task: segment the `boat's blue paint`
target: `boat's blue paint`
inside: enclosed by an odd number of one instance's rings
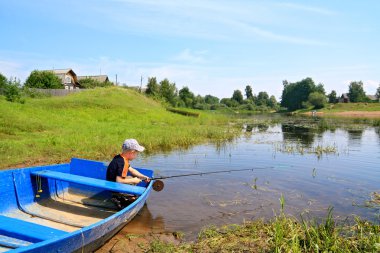
[[[138,213],[145,203],[152,189],[152,183],[148,184],[143,182],[138,185],[145,189],[135,202],[122,210],[102,220],[91,225],[75,231],[62,234],[56,237],[36,242],[28,246],[19,247],[10,252],[57,252],[92,251],[101,245],[128,222]],[[27,207],[37,201],[36,195],[37,186],[34,174],[39,171],[46,170],[64,173],[70,173],[74,175],[105,180],[105,176],[107,164],[102,162],[73,158],[70,164],[65,164],[42,166],[4,171],[0,171],[0,193],[2,197],[2,201],[0,204],[0,215],[5,216],[15,209],[20,209],[20,206]],[[41,198],[50,197],[59,192],[67,192],[74,188],[92,193],[100,193],[105,191],[105,189],[86,185],[67,182],[62,182],[58,185],[55,179],[49,178],[42,178],[41,183],[43,190],[41,194]],[[138,169],[148,176],[153,177],[153,171],[145,169]]]
[[[68,173],[63,173],[54,171],[46,170],[31,172],[32,175],[46,178],[59,180],[88,186],[113,191],[122,193],[126,193],[136,195],[140,195],[144,192],[146,188],[139,186],[130,185],[107,181],[100,179],[91,178],[91,180],[87,177],[75,175]]]
[[[2,213],[6,212],[10,210],[13,210],[18,208],[14,189],[13,175],[13,171],[9,170],[11,171],[1,171],[0,178],[0,186],[1,184],[0,190],[0,194],[2,202],[0,206],[0,213]]]
[[[0,215],[0,234],[17,239],[33,242],[38,242],[55,238],[65,235],[68,232],[66,232],[45,226],[21,220]]]

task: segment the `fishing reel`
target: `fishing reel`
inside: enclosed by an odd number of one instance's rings
[[[163,181],[159,180],[155,180],[152,186],[153,190],[159,192],[163,190],[164,186],[164,185]]]

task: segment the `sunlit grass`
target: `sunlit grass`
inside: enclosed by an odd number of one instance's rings
[[[247,222],[241,225],[232,224],[220,227],[211,226],[203,229],[199,234],[197,242],[183,243],[173,248],[173,244],[160,242],[159,251],[156,242],[151,244],[151,252],[343,252],[379,252],[380,248],[380,226],[360,219],[356,217],[354,222],[342,224],[338,224],[333,216],[333,208],[330,207],[325,218],[318,222],[314,220],[306,221],[303,217],[296,219],[295,217],[287,216],[282,212],[269,221],[259,220]]]
[[[194,144],[211,141],[216,142],[222,142],[233,139],[240,132],[239,128],[232,124],[228,124],[229,118],[224,115],[214,115],[203,111],[198,118],[189,117],[169,112],[161,104],[134,91],[118,88],[100,88],[62,97],[54,97],[38,99],[27,99],[25,104],[13,103],[8,102],[0,95],[0,158],[2,162],[0,168],[5,168],[35,164],[42,164],[66,162],[72,157],[78,157],[99,160],[109,160],[120,151],[122,141],[127,138],[135,138],[145,146],[148,154],[152,152],[163,151],[179,148],[186,148]]]
[[[328,112],[333,112],[352,111],[380,111],[380,103],[339,103],[335,104],[331,104],[325,108],[319,111]]]

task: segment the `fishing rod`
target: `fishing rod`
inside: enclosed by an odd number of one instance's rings
[[[272,168],[274,167],[267,167],[263,168],[255,168],[245,169],[225,170],[217,171],[205,172],[193,173],[176,175],[168,176],[156,177],[150,178],[150,180],[154,180],[153,186],[152,186],[154,190],[159,192],[160,191],[164,188],[164,184],[161,180],[165,179],[182,177],[195,176],[199,175],[200,176],[212,174],[222,173],[226,173],[244,171],[250,171],[266,169]]]

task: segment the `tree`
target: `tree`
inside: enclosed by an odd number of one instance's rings
[[[198,96],[194,97],[193,106],[194,109],[201,109],[199,110],[207,109],[205,104],[205,100],[203,96],[197,95]]]
[[[257,98],[256,105],[260,106],[261,105],[265,106],[268,105],[269,99],[269,94],[268,96],[267,92],[259,92],[257,96]]]
[[[367,98],[364,90],[362,81],[356,82],[358,81],[353,81],[355,82],[351,82],[349,86],[349,91],[348,95],[350,100],[350,102],[363,102],[367,101]]]
[[[158,96],[160,88],[158,83],[157,82],[156,77],[149,77],[148,79],[147,88],[145,92],[147,94],[153,96]]]
[[[211,95],[206,95],[205,98],[205,103],[213,105],[211,104],[218,104],[219,102],[219,98]]]
[[[189,89],[189,88],[185,86],[180,90],[179,91],[179,97],[184,103],[186,107],[191,107],[193,105],[194,95]]]
[[[0,94],[1,94],[7,85],[7,78],[3,75],[0,73]]]
[[[378,99],[380,99],[380,84],[379,87],[377,89],[376,94],[375,94]]]
[[[252,100],[253,100],[253,93],[252,89],[250,85],[247,85],[245,89],[246,98]]]
[[[316,86],[314,82],[311,78],[307,78],[295,83],[289,83],[285,80],[284,82],[283,80],[283,86],[284,86],[281,98],[281,105],[282,107],[286,107],[289,111],[291,111],[299,109],[303,107],[303,103],[307,102],[309,97],[310,93],[316,91]]]
[[[324,95],[326,94],[324,87],[325,86],[321,83],[319,83],[316,87],[315,91],[320,93]]]
[[[165,99],[165,101],[169,103],[173,106],[175,106],[175,98],[177,95],[177,90],[175,84],[176,83],[170,83],[168,79],[166,78],[160,82],[160,88],[159,93],[161,97]]]
[[[277,109],[278,108],[278,104],[276,99],[275,96],[272,95],[269,99],[268,102],[268,106],[274,109]]]
[[[53,72],[49,71],[42,71],[34,70],[29,76],[26,81],[24,86],[30,88],[52,89],[62,89],[65,87],[64,86],[61,82],[61,81]]]
[[[222,98],[220,102],[222,104],[226,105],[228,107],[236,107],[240,104],[237,101],[229,98]]]
[[[337,101],[337,95],[335,90],[332,90],[330,94],[328,96],[328,102],[331,103],[336,103]]]
[[[311,105],[313,105],[315,109],[320,109],[324,107],[326,103],[326,96],[323,94],[317,91],[316,92],[312,92],[309,96],[308,101]]]
[[[237,103],[242,104],[243,102],[243,96],[240,90],[235,90],[231,99],[236,101]]]

